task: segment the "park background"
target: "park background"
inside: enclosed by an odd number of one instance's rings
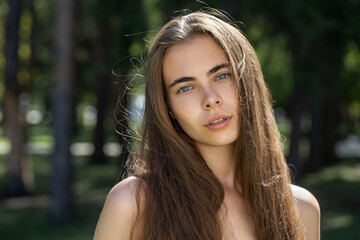
[[[146,64],[147,47],[158,29],[173,16],[197,10],[208,6],[224,10],[237,20],[240,28],[249,38],[258,53],[266,81],[273,95],[276,118],[282,135],[285,155],[294,175],[294,182],[310,190],[318,199],[322,212],[322,239],[360,239],[360,0],[316,0],[312,1],[294,0],[208,0],[204,2],[185,0],[107,0],[0,0],[0,233],[1,239],[91,239],[107,193],[121,178],[123,165],[131,139],[125,139],[119,135],[129,123],[123,120],[126,113],[117,103],[132,109],[128,116],[134,125],[138,124],[143,101],[141,67]]]

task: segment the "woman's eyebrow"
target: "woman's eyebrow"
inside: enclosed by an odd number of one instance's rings
[[[196,79],[193,77],[182,77],[180,78],[175,80],[169,85],[169,89],[175,85],[180,83],[185,82],[193,81]]]
[[[175,80],[169,85],[169,89],[177,84],[184,82],[194,81],[196,79],[193,77],[182,77],[180,78]],[[230,66],[229,63],[223,63],[215,66],[208,71],[207,76],[208,76],[214,73],[223,68],[229,67]]]
[[[230,66],[229,63],[224,63],[217,65],[209,70],[207,74],[208,76],[214,73],[223,68],[229,67]]]

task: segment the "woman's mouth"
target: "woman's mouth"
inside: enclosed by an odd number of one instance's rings
[[[208,128],[212,130],[217,130],[222,128],[228,125],[232,118],[233,117],[225,116],[216,116],[218,117],[213,117],[213,118],[209,120],[207,125],[204,125]]]
[[[220,123],[228,119],[226,118],[222,118],[217,120],[216,120],[210,123],[210,125],[212,125]]]

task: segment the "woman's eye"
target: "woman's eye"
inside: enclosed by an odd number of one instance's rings
[[[216,80],[221,80],[226,78],[231,74],[226,74],[228,73],[224,74],[220,74],[219,76],[217,76]]]
[[[181,93],[189,91],[189,90],[193,88],[189,86],[185,86],[181,88],[178,90],[178,93]]]

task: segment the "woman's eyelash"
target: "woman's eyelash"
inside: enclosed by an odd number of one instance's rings
[[[221,74],[216,77],[216,80],[221,80],[226,78],[231,75],[228,73],[223,73],[225,74]]]
[[[189,91],[192,87],[190,86],[183,86],[185,87],[181,87],[178,91],[178,93],[181,93]]]

